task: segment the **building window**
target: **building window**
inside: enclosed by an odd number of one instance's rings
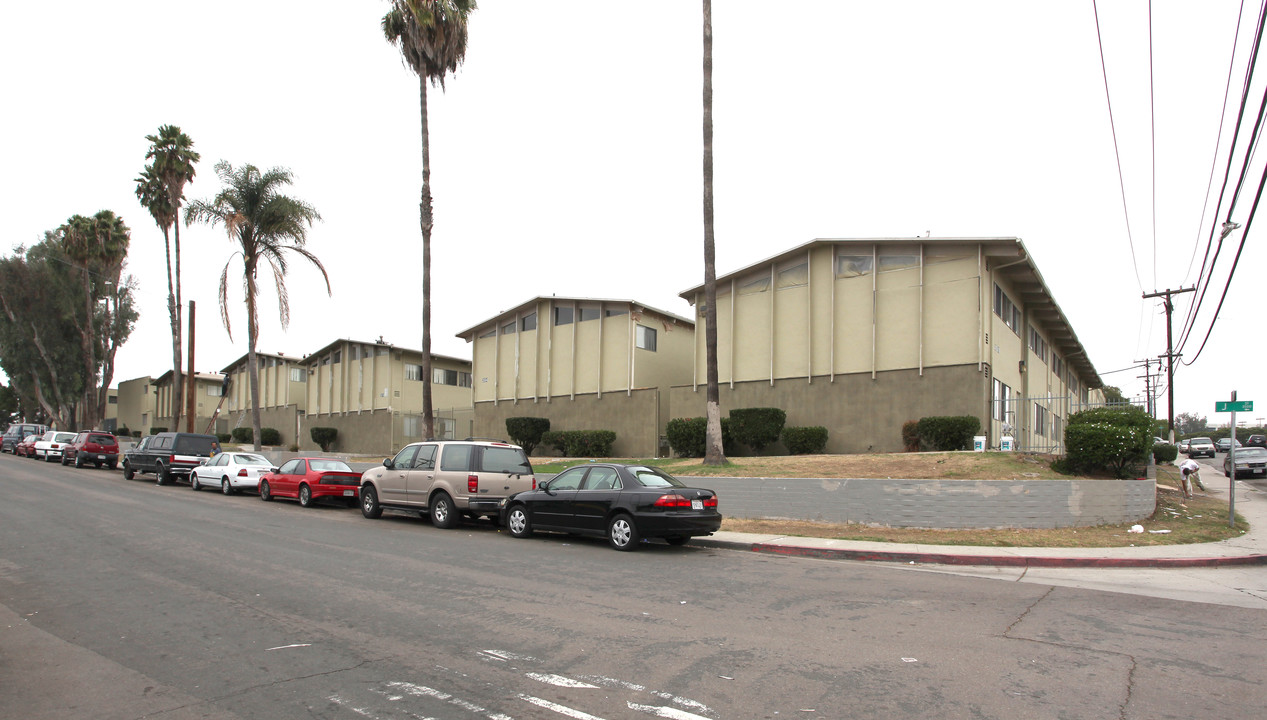
[[[463,372],[459,371],[458,376],[458,386],[468,388],[472,387],[472,374],[469,372]]]
[[[222,389],[222,385],[206,385],[206,395],[210,397],[219,397],[223,395]]]
[[[836,257],[836,277],[843,278],[862,276],[871,273],[873,262],[873,255],[851,255],[841,254]]]
[[[1033,432],[1037,435],[1042,436],[1046,436],[1047,416],[1047,409],[1035,402],[1034,407],[1034,423]]]
[[[553,311],[554,315],[554,325],[558,326],[561,325],[572,324],[574,319],[574,311],[573,307],[556,306]]]
[[[1020,313],[1019,309],[1003,291],[997,283],[994,286],[994,313],[999,316],[1010,329],[1019,336],[1019,329],[1021,324]]]
[[[290,382],[304,382],[306,378],[305,370],[302,368],[291,368],[290,373]]]
[[[461,387],[471,387],[471,373],[442,368],[433,368],[433,383]]]
[[[406,415],[402,419],[402,432],[405,437],[418,437],[420,434],[420,428],[419,417]]]
[[[611,317],[624,315],[628,314],[627,309],[621,308],[617,308],[615,309],[605,309],[604,313],[606,317]]]
[[[520,323],[521,330],[526,331],[535,330],[537,327],[537,315],[535,311],[526,315],[521,318]]]
[[[1040,359],[1047,364],[1048,352],[1048,347],[1046,341],[1032,325],[1028,327],[1029,333],[1029,349]]]
[[[737,292],[741,295],[745,295],[766,292],[770,286],[770,278],[768,274],[763,275],[747,280],[738,286]]]
[[[109,396],[107,401],[109,405],[114,405],[118,404],[118,397],[116,396]]]
[[[512,320],[509,322],[502,325],[501,330],[501,334],[514,334],[516,331],[516,322]]]
[[[341,362],[341,350],[336,350],[333,354],[332,358],[332,362],[337,364]]]
[[[422,366],[417,364],[405,364],[405,380],[421,381],[422,377]]]
[[[1052,413],[1051,420],[1051,426],[1052,433],[1051,437],[1058,442],[1062,441],[1061,417]]]
[[[917,251],[905,250],[887,250],[881,252],[878,259],[880,272],[897,270],[916,267],[919,265],[919,255]]]
[[[783,289],[806,286],[808,285],[808,261],[802,261],[786,267],[777,271],[777,289]]]
[[[993,419],[1002,422],[1008,422],[1009,404],[1012,398],[1012,391],[1010,387],[995,378],[993,382],[992,415]]]
[[[497,330],[495,326],[494,327],[479,335],[479,339],[489,338],[496,336]]]
[[[434,418],[434,427],[437,440],[452,440],[456,439],[456,420],[451,418]]]
[[[642,325],[636,325],[636,346],[641,349],[652,351],[656,351],[657,345],[656,330]]]
[[[579,310],[579,321],[582,322],[599,319],[600,315],[600,310],[596,307],[581,307]]]

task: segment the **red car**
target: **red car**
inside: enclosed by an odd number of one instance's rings
[[[81,468],[88,464],[92,464],[95,468],[100,468],[104,465],[113,470],[117,467],[119,451],[117,440],[113,434],[102,431],[85,431],[79,433],[71,444],[65,447],[62,454],[61,461],[63,467],[73,462],[76,468]]]
[[[23,456],[29,458],[34,458],[34,444],[43,437],[42,434],[28,436],[14,446],[14,454],[18,456]]]
[[[352,470],[343,460],[314,457],[298,457],[290,460],[261,477],[258,488],[260,499],[270,502],[274,497],[297,498],[303,507],[309,507],[316,501],[323,498],[343,499],[349,507],[358,506],[358,493],[361,474]]]

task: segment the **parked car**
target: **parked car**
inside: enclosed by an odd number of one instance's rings
[[[343,460],[315,457],[299,457],[288,461],[278,468],[273,468],[259,480],[258,490],[261,500],[270,501],[276,497],[297,498],[302,507],[309,507],[316,501],[327,498],[342,499],[352,508],[357,504],[361,474],[352,470]]]
[[[1178,451],[1182,453],[1188,453],[1189,439],[1182,439],[1177,442]]]
[[[218,454],[205,463],[194,468],[189,475],[192,489],[197,491],[206,486],[219,487],[224,495],[231,495],[240,490],[257,490],[261,477],[269,472],[273,466],[272,462],[259,454],[226,451]]]
[[[74,463],[76,468],[81,468],[88,463],[99,469],[104,465],[113,470],[117,467],[119,450],[117,439],[113,434],[100,431],[85,431],[79,433],[75,438],[63,451],[61,462],[63,466]]]
[[[671,545],[685,544],[690,537],[710,535],[720,529],[722,517],[718,510],[718,497],[712,490],[690,487],[658,468],[638,465],[592,463],[569,468],[532,490],[511,495],[503,504],[502,520],[512,536],[523,539],[536,530],[552,530],[607,538],[614,550],[631,550],[636,548],[641,538],[663,538]]]
[[[1235,442],[1235,446],[1238,448],[1242,447],[1241,443],[1237,440],[1235,441],[1231,438],[1221,438],[1215,442],[1215,448],[1217,452],[1227,452],[1231,446],[1232,442]]]
[[[1253,434],[1248,437],[1244,447],[1254,447],[1267,448],[1267,435],[1261,434]]]
[[[136,473],[155,473],[157,485],[165,485],[177,479],[187,480],[193,468],[204,463],[220,451],[219,441],[214,435],[174,432],[163,432],[143,438],[139,444],[124,454],[123,463],[124,478],[132,480]]]
[[[0,452],[16,453],[16,446],[27,437],[34,435],[41,436],[48,431],[47,426],[41,424],[23,423],[14,423],[7,428],[0,440]]]
[[[64,447],[74,441],[77,433],[57,431],[49,431],[33,444],[33,457],[49,462],[61,459]]]
[[[428,513],[435,527],[453,528],[462,517],[488,516],[495,520],[499,517],[501,500],[515,493],[536,488],[536,481],[531,464],[521,447],[503,442],[466,440],[462,441],[433,441],[410,444],[380,466],[368,470],[362,475],[360,497],[362,513],[366,518],[379,518],[385,508]]]
[[[1235,478],[1246,477],[1267,477],[1267,449],[1256,447],[1239,449],[1235,454]],[[1224,458],[1223,467],[1225,475],[1233,478],[1230,456]]]
[[[34,459],[34,444],[43,437],[43,433],[37,435],[29,435],[24,438],[15,446],[14,453],[16,455]]]
[[[1215,446],[1209,437],[1194,437],[1189,440],[1187,447],[1185,451],[1190,457],[1207,456],[1214,458],[1216,454]]]

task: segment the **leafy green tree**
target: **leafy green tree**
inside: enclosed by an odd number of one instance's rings
[[[181,292],[181,249],[178,217],[184,194],[184,186],[193,180],[196,172],[194,166],[200,159],[200,154],[193,150],[193,141],[176,126],[162,125],[156,135],[147,135],[145,139],[152,143],[145,156],[150,162],[135,181],[137,197],[163,231],[166,251],[166,264],[169,293],[168,306],[172,332],[173,364],[173,427],[179,428],[183,407],[182,337],[183,315]],[[174,256],[171,236],[174,229]]]
[[[1106,400],[1106,404],[1113,405],[1129,403],[1128,399],[1124,396],[1120,389],[1114,386],[1104,386],[1103,391]]]
[[[21,418],[23,414],[22,409],[22,401],[18,393],[14,390],[12,386],[0,385],[0,426],[5,427]]]
[[[242,258],[248,322],[248,370],[254,446],[255,451],[261,450],[261,423],[259,399],[258,361],[256,350],[258,336],[257,275],[261,261],[271,268],[279,304],[279,319],[283,328],[289,325],[290,311],[285,281],[289,254],[296,254],[319,268],[330,294],[329,278],[320,260],[306,248],[307,230],[321,216],[311,205],[283,194],[281,190],[294,182],[290,170],[278,167],[262,172],[250,163],[236,169],[225,160],[215,165],[215,171],[224,186],[212,201],[195,200],[186,208],[185,224],[203,223],[213,227],[223,226],[229,237],[237,246],[223,270],[220,280],[219,298],[222,321],[231,339],[231,326],[228,308],[229,269],[236,258]]]
[[[1197,413],[1189,412],[1181,412],[1175,416],[1175,430],[1178,435],[1189,435],[1204,432],[1207,427],[1207,418]]]
[[[466,53],[468,15],[477,8],[475,0],[391,0],[391,7],[381,20],[381,29],[387,41],[400,51],[405,65],[418,76],[421,124],[422,182],[420,204],[420,223],[423,245],[422,275],[423,289],[422,327],[423,437],[434,437],[434,426],[431,375],[431,270],[430,249],[433,224],[433,212],[430,176],[429,132],[427,102],[427,83],[439,84],[443,91],[446,74],[457,71]]]

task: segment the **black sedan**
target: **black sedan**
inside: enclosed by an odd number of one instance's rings
[[[501,522],[515,538],[528,537],[535,530],[551,530],[607,538],[613,548],[620,550],[634,550],[642,538],[662,538],[672,545],[683,545],[691,536],[706,536],[720,530],[722,518],[718,511],[718,496],[711,490],[688,487],[676,478],[655,467],[601,463],[590,463],[566,469],[550,480],[540,483],[537,489],[512,495],[501,503]]]

